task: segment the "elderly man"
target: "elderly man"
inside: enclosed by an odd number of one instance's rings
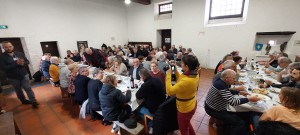
[[[78,71],[78,74],[75,80],[74,79],[75,91],[75,103],[76,101],[79,105],[83,105],[82,104],[86,99],[88,99],[88,83],[90,80],[89,76],[88,78],[89,72],[88,68],[82,67],[80,67]]]
[[[105,58],[103,54],[102,54],[97,50],[93,48],[86,48],[85,51],[84,56],[86,60],[87,63],[91,66],[95,67],[99,67],[103,69],[105,69]]]
[[[237,106],[246,103],[250,101],[252,102],[256,102],[261,99],[255,96],[251,96],[247,98],[237,98],[232,95],[239,94],[246,96],[249,93],[242,91],[229,90],[230,86],[231,85],[235,83],[236,73],[236,72],[230,69],[225,69],[222,73],[220,78],[214,81],[206,97],[205,104],[205,109],[206,113],[210,115],[210,116],[220,120],[226,125],[230,125],[230,134],[233,135],[243,135],[243,129],[245,125],[245,124],[244,120],[239,117],[234,113],[228,112],[226,108],[230,105],[233,106]]]
[[[128,76],[131,76],[135,79],[140,80],[139,71],[144,67],[140,64],[139,59],[135,58],[133,60],[133,66],[130,68]]]
[[[49,72],[51,79],[51,80],[54,84],[54,86],[58,87],[60,84],[59,71],[58,64],[59,66],[59,61],[58,57],[51,57],[50,62],[51,64],[49,68]]]
[[[141,118],[144,118],[144,115],[154,116],[153,115],[159,106],[166,98],[165,94],[165,90],[163,82],[158,78],[154,77],[152,77],[147,69],[144,68],[139,71],[140,79],[144,82],[139,90],[137,91],[136,96],[137,99],[145,99],[145,105],[140,108],[138,112],[140,113]],[[149,126],[152,127],[152,123],[149,123]]]
[[[44,77],[48,80],[50,79],[49,68],[51,63],[50,62],[51,54],[49,53],[45,53],[42,59],[41,67],[41,71],[42,71]]]
[[[166,62],[166,57],[164,55],[160,55],[158,59],[159,60],[158,63],[158,67],[165,75],[165,72],[164,67],[169,66]]]
[[[268,64],[265,65],[266,69],[267,68],[269,69],[264,72],[267,74],[269,74],[273,72],[280,72],[286,68],[287,68],[290,63],[292,63],[292,62],[289,58],[285,57],[282,57],[278,58],[278,66],[275,68],[273,67]]]
[[[286,87],[292,87],[299,88],[300,90],[300,67],[296,67],[298,68],[295,68],[292,72],[290,76],[290,79],[291,81],[287,83],[281,84],[275,84],[268,80],[266,80],[266,82],[267,84],[272,86],[273,87],[279,87],[277,88]]]
[[[99,98],[99,93],[102,87],[103,83],[101,81],[103,78],[103,71],[98,69],[99,68],[95,68],[93,72],[92,71],[93,78],[88,83],[88,87],[87,85],[88,92],[89,106],[91,110],[90,114],[93,119],[97,118],[94,116],[98,116],[96,112],[94,111],[101,111],[101,104]]]
[[[26,57],[23,53],[14,51],[14,47],[11,42],[5,41],[1,43],[5,51],[1,56],[0,59],[0,65],[1,67],[6,73],[8,81],[10,82],[15,89],[17,97],[22,103],[23,104],[32,104],[33,109],[34,108],[38,108],[38,104],[35,97],[34,93],[31,88],[30,86],[29,79],[29,75],[26,69],[26,67],[29,63],[28,59]],[[29,99],[29,100],[26,99],[23,93],[22,88],[24,89]]]

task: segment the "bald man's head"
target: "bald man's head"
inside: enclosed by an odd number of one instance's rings
[[[226,83],[230,85],[234,84],[236,80],[236,72],[234,70],[230,69],[227,69],[223,71],[221,75],[221,79]]]

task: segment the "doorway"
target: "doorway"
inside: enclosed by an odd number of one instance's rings
[[[0,43],[4,41],[8,41],[11,42],[14,47],[14,51],[21,52],[24,54],[25,54],[24,51],[21,40],[21,38],[15,37],[13,38],[0,38]],[[9,83],[6,81],[6,77],[7,78],[5,73],[4,71],[0,69],[0,80],[2,83],[0,84],[4,85]],[[25,67],[29,75],[29,78],[32,79],[31,73],[29,69],[29,66],[28,65]],[[0,55],[2,55],[2,54],[3,49],[1,45],[0,49],[1,47]],[[28,57],[27,58],[28,60]]]
[[[52,56],[56,56],[60,58],[60,55],[58,50],[57,41],[49,41],[45,42],[40,42],[43,54],[48,53],[52,54],[50,55]]]
[[[171,29],[162,29],[164,30],[160,30],[161,36],[161,47],[166,46],[166,47],[168,51],[171,47]]]

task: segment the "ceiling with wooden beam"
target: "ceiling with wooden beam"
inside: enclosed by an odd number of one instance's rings
[[[130,1],[134,2],[145,5],[150,5],[151,4],[151,0],[132,0]]]

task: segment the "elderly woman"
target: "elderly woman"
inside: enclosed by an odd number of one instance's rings
[[[286,123],[295,128],[299,130],[300,130],[300,90],[296,88],[287,87],[283,87],[280,93],[279,94],[279,99],[282,104],[282,106],[275,106],[268,110],[267,112],[263,113],[259,120],[262,121],[278,121],[284,123]]]
[[[118,75],[122,75],[126,76],[127,74],[127,68],[125,64],[121,62],[123,61],[122,60],[118,58],[114,58],[114,62],[113,65],[109,70],[110,72],[114,72]]]
[[[175,73],[177,80],[175,85],[172,85],[171,80],[172,72],[170,67],[170,69],[166,71],[166,79],[165,83],[166,87],[166,91],[167,95],[175,95],[176,97],[176,104],[178,113],[177,113],[179,129],[182,135],[195,135],[195,132],[190,122],[190,121],[194,114],[196,110],[197,106],[196,93],[199,80],[198,71],[198,69],[200,65],[198,60],[195,56],[191,55],[187,55],[182,58],[181,66],[183,71],[183,74],[179,74],[179,73],[175,68]]]
[[[60,84],[61,94],[63,98],[66,97],[68,89],[69,84],[68,81],[68,76],[70,73],[70,71],[67,66],[73,63],[74,63],[74,61],[70,59],[65,59],[64,61],[65,65],[60,68],[59,72],[60,72],[59,76],[60,80]]]
[[[74,63],[73,63],[69,65],[68,66],[69,71],[70,69],[70,73],[68,75],[68,85],[69,83],[68,89],[68,93],[72,96],[74,96],[75,91],[75,87],[74,82],[76,78],[78,70],[78,65]]]
[[[126,95],[123,95],[121,91],[115,87],[118,85],[116,77],[112,75],[109,75],[105,77],[104,82],[104,83],[100,92],[99,93],[99,97],[101,105],[101,107],[104,119],[103,120],[104,122],[107,121],[111,122],[114,121],[118,120],[119,115],[121,114],[122,109],[121,105],[122,106],[130,101],[131,97],[131,92],[129,89],[126,93]],[[115,124],[114,124],[111,132],[115,132],[119,130],[119,127]]]
[[[59,74],[59,70],[58,66],[59,62],[58,57],[51,57],[50,60],[51,65],[50,65],[49,69],[49,73],[52,81],[57,88],[60,84]]]
[[[158,63],[154,61],[152,61],[150,67],[151,69],[150,74],[152,77],[156,77],[159,78],[165,85],[165,76],[163,72],[158,68]]]

